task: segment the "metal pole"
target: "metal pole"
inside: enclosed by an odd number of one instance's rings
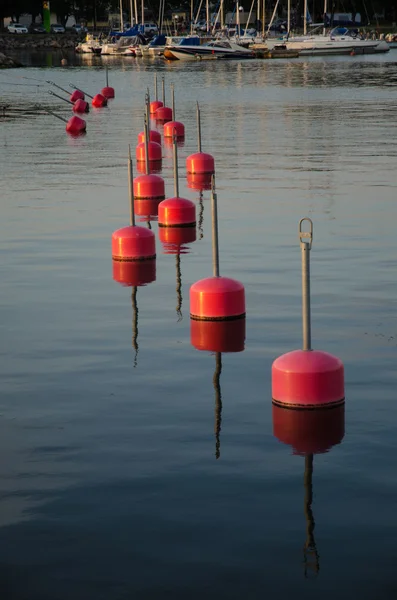
[[[163,76],[162,79],[162,90],[163,102],[163,106],[165,106],[165,81]]]
[[[307,0],[304,0],[304,29],[303,34],[306,35],[307,33]]]
[[[154,87],[155,99],[157,102],[158,98],[158,94],[157,79],[157,73],[155,73],[154,76]]]
[[[58,115],[52,111],[44,107],[40,107],[49,114],[53,116],[66,123],[68,123],[68,120],[64,118],[59,115]]]
[[[198,137],[198,152],[201,153],[201,128],[200,111],[198,101],[197,103],[197,119]]]
[[[74,103],[67,99],[62,97],[59,95],[55,93],[50,90],[48,90],[48,94],[49,94],[62,100],[72,105],[74,104]]]
[[[311,325],[310,302],[310,251],[312,246],[313,232],[313,224],[310,218],[302,218],[299,223],[299,237],[302,255],[302,321],[303,343],[303,350],[311,350]],[[309,231],[305,232],[302,228],[304,222],[309,223]]]
[[[216,176],[212,175],[211,201],[212,219],[212,247],[213,269],[213,277],[219,277],[219,256],[218,233],[218,226],[217,203],[217,195],[215,191],[215,177]]]
[[[150,98],[149,87],[145,96],[146,112],[146,118],[148,131],[149,139],[150,141]]]
[[[108,87],[108,67],[106,64],[105,68],[106,76],[106,87]]]
[[[147,119],[145,114],[144,136],[145,142],[145,156],[146,174],[148,175],[150,174],[149,157],[149,141],[148,124]]]
[[[71,88],[81,92],[83,93],[90,98],[93,99],[93,96],[84,91],[80,88],[79,88],[74,85],[70,83],[71,84],[69,84]]]
[[[174,85],[175,84],[171,83],[171,87],[172,101],[172,120],[175,121],[175,100],[174,89]]]
[[[174,128],[173,137],[173,152],[174,174],[174,193],[176,198],[179,198],[179,192],[178,171],[178,165],[177,144],[177,133],[175,129]]]
[[[137,0],[134,0],[134,4],[135,20],[135,25],[139,24],[138,23],[138,15]]]
[[[290,25],[291,21],[290,17],[291,9],[291,2],[292,1],[288,0],[287,7],[287,32],[289,36],[290,30]]]
[[[134,205],[133,182],[133,169],[131,155],[131,149],[129,144],[128,151],[128,182],[129,190],[130,212],[130,225],[135,227],[135,218]]]
[[[122,0],[120,0],[120,29],[122,33],[124,30],[123,12]]]
[[[65,93],[68,94],[70,94],[71,93],[67,90],[66,90],[55,83],[51,81],[48,80],[45,82],[59,89]]]

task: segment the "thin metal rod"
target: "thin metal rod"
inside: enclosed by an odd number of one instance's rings
[[[149,141],[150,139],[150,95],[149,88],[147,88],[147,92],[145,96],[146,112],[147,128],[148,126]]]
[[[69,94],[69,91],[66,90],[58,85],[52,81],[48,81],[48,80],[45,82],[59,89],[64,92],[64,93]]]
[[[62,100],[72,105],[74,103],[67,99],[62,97],[59,95],[55,93],[50,90],[48,90],[48,94],[49,94]]]
[[[197,103],[197,121],[198,139],[198,152],[201,153],[201,127],[200,110],[198,102]]]
[[[313,234],[313,224],[311,220],[312,219],[304,218],[299,221],[299,236],[301,249],[302,267],[302,322],[303,344],[303,350],[311,350],[311,318],[310,295],[310,252],[312,244]],[[303,231],[302,226],[305,222],[309,222],[310,228],[308,232]]]
[[[157,102],[158,98],[158,94],[157,77],[157,73],[155,73],[154,76],[154,87],[155,99]]]
[[[129,191],[130,213],[130,225],[135,227],[135,219],[134,204],[133,181],[133,168],[131,156],[131,148],[129,144],[128,149],[128,181]]]
[[[106,64],[105,68],[106,76],[106,87],[108,87],[108,67]]]
[[[219,277],[219,255],[218,232],[218,226],[217,203],[217,195],[215,191],[215,178],[213,174],[212,178],[211,199],[212,223],[212,248],[213,270],[213,277]]]
[[[148,121],[146,115],[145,116],[144,134],[145,146],[145,156],[146,174],[148,175],[150,174],[149,153],[149,138]]]
[[[171,83],[171,87],[172,101],[172,120],[175,121],[175,98],[174,89],[174,85],[175,84]]]
[[[66,123],[68,123],[68,120],[64,118],[59,115],[58,115],[52,111],[44,107],[40,107],[49,114],[53,116]]]
[[[72,84],[69,84],[71,88],[81,92],[83,93],[90,98],[93,99],[93,96],[92,96],[86,92]]]
[[[176,130],[174,130],[173,137],[173,155],[174,177],[174,194],[176,198],[179,198],[179,191],[178,170],[178,163],[177,142],[177,134]]]
[[[163,102],[163,106],[165,106],[165,81],[163,76],[162,79],[162,92]]]

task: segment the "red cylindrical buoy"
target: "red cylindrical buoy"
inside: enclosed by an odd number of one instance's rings
[[[84,93],[79,90],[75,90],[70,96],[70,100],[73,102],[75,102],[80,99],[84,101],[85,97]]]
[[[89,105],[85,100],[77,99],[72,108],[73,112],[80,113],[88,113],[89,111]]]
[[[240,352],[244,350],[246,326],[246,319],[240,319],[232,321],[198,321],[191,318],[190,327],[191,344],[198,350],[213,352]]]
[[[161,145],[156,142],[150,141],[148,143],[148,151],[149,161],[161,162],[162,158],[162,150]],[[136,146],[136,159],[138,163],[145,163],[146,159],[146,144],[143,142]]]
[[[294,454],[301,455],[315,454],[328,452],[335,445],[340,444],[343,439],[345,431],[345,409],[344,405],[339,406],[331,409],[307,410],[295,410],[273,405],[272,409],[273,417],[273,433],[275,437],[283,443],[292,447]]]
[[[156,121],[160,123],[165,123],[172,120],[173,117],[171,108],[165,106],[161,106],[156,110],[155,115]]]
[[[148,175],[142,175],[135,178],[133,183],[134,195],[135,201],[140,200],[156,200],[160,201],[165,199],[165,184],[163,179],[156,175],[150,174]]]
[[[155,241],[155,236],[153,232],[147,228],[130,225],[122,228],[114,232],[112,236],[112,256],[113,260],[126,261],[140,261],[152,259],[156,258]]]
[[[109,86],[104,86],[106,87],[102,88],[101,93],[106,99],[113,99],[115,96],[115,91],[113,87]]]
[[[150,114],[154,116],[157,110],[158,109],[163,106],[163,102],[158,100],[157,100],[150,102]]]
[[[210,277],[201,280],[193,284],[190,289],[190,317],[195,320],[220,321],[225,321],[239,319],[245,317],[245,293],[244,286],[236,280],[224,277]]]
[[[99,108],[107,106],[107,99],[101,94],[97,94],[93,97],[92,101],[92,105],[97,108]]]
[[[296,350],[283,355],[275,360],[272,366],[272,394],[273,402],[280,405],[298,408],[314,408],[342,404],[344,400],[344,369],[342,361],[334,356],[325,352],[313,350]]]
[[[155,142],[161,145],[161,135],[158,131],[154,130],[150,130],[149,133],[149,141],[154,142]],[[145,132],[143,131],[138,134],[138,144],[144,143],[145,141]]]
[[[310,296],[310,252],[312,244],[313,223],[311,219],[305,218],[299,221],[299,236],[302,253],[302,295],[303,349],[293,351],[283,355],[275,360],[272,366],[272,395],[273,403],[291,408],[303,408],[309,409],[337,406],[345,401],[344,385],[344,367],[340,359],[326,352],[311,349]],[[303,231],[304,222],[309,223],[309,231]]]
[[[215,173],[215,162],[213,156],[209,154],[202,152],[198,152],[191,155],[186,158],[186,166],[187,174],[211,174]]]
[[[165,200],[160,203],[159,208],[158,222],[160,227],[194,227],[196,224],[196,208],[194,203],[190,200],[178,197],[173,197]]]
[[[187,174],[187,186],[191,189],[202,191],[211,189],[212,174],[204,173],[197,174]]]
[[[164,244],[164,254],[186,253],[183,244],[193,243],[196,239],[196,227],[159,227],[159,240]]]
[[[79,135],[85,132],[86,130],[86,121],[77,116],[73,116],[67,121],[66,128],[66,132],[73,135]]]
[[[169,121],[165,123],[163,133],[164,131],[164,137],[167,138],[173,138],[174,135],[176,135],[178,139],[184,138],[185,134],[185,128],[183,123],[176,121]]]
[[[124,286],[141,286],[146,285],[156,280],[156,259],[151,259],[143,261],[126,261],[112,260],[113,270],[113,279]]]

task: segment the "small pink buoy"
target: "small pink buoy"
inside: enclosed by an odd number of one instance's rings
[[[160,201],[165,199],[165,184],[163,179],[157,175],[151,174],[147,175],[145,174],[135,178],[133,183],[134,187],[134,197],[135,201],[140,200],[156,200]]]
[[[156,280],[156,261],[155,259],[142,261],[126,261],[112,260],[113,275],[113,279],[124,286],[141,286],[149,284]]]
[[[107,87],[102,88],[101,93],[106,99],[113,99],[115,96],[115,92],[114,88],[110,86],[105,86]]]
[[[159,212],[158,217],[159,227],[178,227],[182,226],[187,227],[195,227],[196,223],[196,208],[194,203],[188,199],[177,197],[173,197],[162,201],[159,205]]]
[[[172,120],[172,109],[168,107],[164,106],[162,106],[157,109],[155,113],[155,118],[158,123],[165,123]]]
[[[160,146],[162,140],[161,135],[158,131],[150,129],[149,134],[149,141],[158,143]],[[138,134],[138,144],[145,143],[145,132],[143,131]]]
[[[193,243],[196,239],[196,227],[159,227],[159,239],[164,246],[164,254],[174,254],[177,252],[183,253],[182,246],[185,244]]]
[[[179,139],[184,138],[185,134],[185,128],[183,124],[183,123],[176,121],[172,120],[165,123],[164,128],[164,137],[167,138],[171,138],[175,133],[177,137]]]
[[[114,232],[112,236],[112,259],[123,261],[138,261],[154,259],[156,257],[155,242],[155,236],[153,232],[147,228],[129,225],[122,228]]]
[[[86,99],[84,94],[81,90],[77,90],[77,89],[70,95],[70,99],[73,103],[80,99],[82,100]]]
[[[208,174],[210,175],[215,173],[215,162],[213,156],[207,153],[202,152],[201,139],[201,125],[200,110],[197,102],[197,108],[196,112],[197,116],[198,144],[198,152],[191,155],[186,158],[186,168],[187,174]]]
[[[305,218],[299,221],[299,236],[302,253],[302,281],[303,349],[290,352],[281,356],[274,361],[272,367],[272,395],[273,403],[291,408],[304,409],[310,409],[336,406],[345,402],[344,384],[344,367],[340,359],[328,353],[311,349],[310,298],[310,253],[313,236],[313,224],[311,219]],[[309,231],[303,231],[303,226],[305,222],[309,223]]]
[[[212,175],[208,173],[200,173],[196,174],[187,174],[187,186],[191,189],[197,190],[199,191],[210,190],[211,188]]]
[[[245,345],[246,323],[246,319],[241,319],[230,321],[198,321],[191,318],[190,325],[190,337],[192,346],[201,351],[216,352],[240,352],[244,350]]]
[[[73,135],[79,135],[85,132],[86,130],[86,121],[77,116],[73,116],[67,121],[66,128],[66,132]]]
[[[156,142],[150,141],[148,143],[148,153],[149,161],[162,162],[162,150],[161,145]],[[136,158],[137,162],[145,164],[146,160],[146,145],[144,141],[136,146]]]
[[[80,113],[88,113],[89,111],[89,105],[86,101],[81,99],[77,99],[74,103],[72,108],[73,112]]]
[[[245,317],[245,292],[244,287],[240,282],[230,278],[216,276],[200,280],[192,285],[190,289],[190,313],[191,319],[198,320],[208,320],[216,321],[240,319]]]
[[[341,443],[344,437],[345,431],[345,407],[343,405],[330,409],[325,408],[316,410],[295,410],[288,408],[278,406],[273,404],[272,410],[273,424],[273,435],[281,442],[292,447],[294,454],[301,455],[316,454],[328,452],[334,446]]]
[[[97,108],[101,108],[107,106],[107,99],[101,94],[99,93],[95,95],[92,100],[92,105]]]
[[[163,104],[161,101],[157,100],[150,102],[150,114],[154,116],[157,110],[157,109],[163,106]]]

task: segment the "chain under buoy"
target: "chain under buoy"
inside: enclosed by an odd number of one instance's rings
[[[344,369],[342,361],[338,358],[328,353],[311,349],[310,286],[310,254],[313,237],[313,224],[310,218],[302,218],[299,223],[299,238],[302,255],[302,310],[303,332],[303,349],[290,352],[281,356],[275,360],[272,366],[272,395],[273,403],[291,408],[302,409],[328,407],[336,406],[345,402],[344,382]],[[309,231],[302,231],[305,223],[309,223]]]
[[[215,177],[213,180],[211,197],[212,219],[212,242],[213,264],[213,276],[199,281],[193,284],[190,289],[190,317],[195,320],[212,321],[228,321],[245,318],[246,314],[245,305],[245,293],[244,286],[238,281],[233,279],[220,276],[219,271],[218,217],[217,210],[217,196],[215,192]]]
[[[213,156],[207,153],[202,152],[201,137],[201,120],[200,109],[197,101],[197,108],[196,112],[197,116],[198,144],[198,152],[191,155],[186,158],[186,168],[187,174],[211,174],[215,173],[215,162]]]

